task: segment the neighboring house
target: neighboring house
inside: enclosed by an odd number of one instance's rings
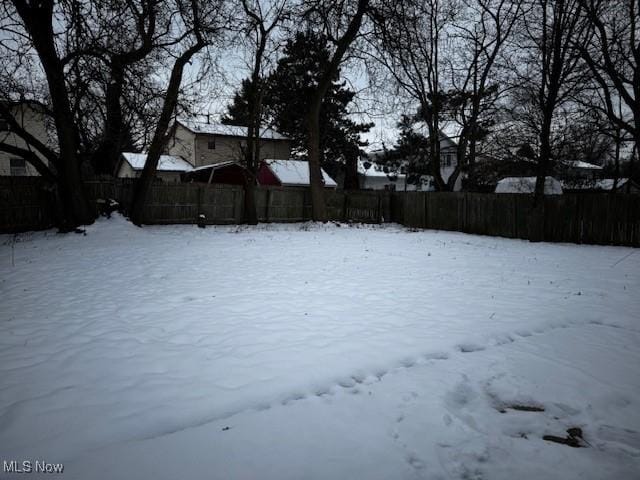
[[[158,163],[156,177],[167,182],[177,182],[181,181],[181,175],[194,169],[190,164],[179,157],[168,155],[161,155]],[[124,152],[121,155],[116,168],[116,176],[120,178],[136,178],[140,176],[144,167],[147,157],[147,153],[136,153]]]
[[[559,163],[557,170],[562,176],[561,178],[572,179],[590,179],[594,180],[602,175],[603,167],[595,164],[579,160],[564,160]]]
[[[456,123],[452,122],[444,122],[440,129],[440,170],[443,180],[447,182],[455,170],[457,165],[457,161],[458,141],[462,127]],[[428,176],[422,176],[420,180],[420,185],[415,185],[411,188],[412,184],[407,185],[407,190],[433,190],[433,179]],[[375,163],[385,163],[386,152],[379,150],[369,153],[369,158]],[[371,178],[365,180],[367,187],[361,184],[361,188],[379,189],[374,186],[384,182],[379,178],[374,180],[375,174],[371,174]],[[424,123],[420,122],[413,127],[414,132],[428,138],[428,129]],[[401,158],[396,160],[401,166],[398,175],[398,179],[405,174],[403,167],[410,163],[408,158]],[[457,178],[453,190],[460,191],[462,184],[462,173]],[[396,190],[404,190],[404,184],[400,185],[396,184]],[[368,172],[360,172],[364,177],[369,176]],[[389,187],[394,184],[390,182]]]
[[[306,187],[310,186],[308,161],[290,160],[268,159],[263,161],[259,168],[258,177],[258,181],[259,185],[276,186],[299,187]],[[323,181],[326,188],[336,188],[337,184],[322,168]]]
[[[424,175],[420,177],[420,184],[406,184],[406,176],[404,167],[401,167],[399,172],[391,171],[385,172],[385,167],[373,162],[358,160],[358,175],[360,188],[366,190],[415,191],[430,191],[434,190],[432,183],[432,177]]]
[[[167,154],[181,157],[195,167],[199,167],[232,161],[238,162],[243,160],[246,143],[247,127],[227,125],[217,123],[201,122],[190,119],[178,119],[175,130],[167,146]],[[288,138],[271,129],[265,128],[260,131],[260,160],[272,158],[279,159],[289,159],[291,152],[291,143]]]
[[[51,147],[49,135],[47,129],[47,117],[37,104],[23,103],[11,105],[11,110],[16,121],[28,132],[45,145]],[[35,176],[39,175],[35,167],[17,155],[0,151],[0,176]],[[30,148],[18,135],[12,132],[7,121],[0,117],[0,143],[3,143],[21,148]],[[31,148],[46,164],[48,163],[40,153],[36,149]]]
[[[495,193],[508,193],[531,194],[535,193],[536,177],[507,177],[499,181],[495,189]],[[547,176],[545,179],[544,192],[545,195],[561,195],[563,192],[561,183],[555,178]]]
[[[462,127],[452,122],[449,122],[444,124],[440,130],[440,157],[441,175],[446,183],[457,166],[457,159],[458,143]],[[462,182],[462,174],[459,174],[453,189],[455,191],[460,191]]]

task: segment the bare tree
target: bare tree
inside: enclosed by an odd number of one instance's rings
[[[454,47],[452,52],[451,69],[452,85],[450,107],[453,115],[462,127],[459,135],[457,155],[457,166],[447,181],[448,189],[452,189],[461,171],[472,168],[476,161],[478,143],[488,132],[497,114],[495,104],[504,89],[499,78],[496,66],[504,46],[521,18],[523,3],[519,0],[464,0],[465,17],[456,22],[453,33]]]
[[[11,126],[12,133],[23,139],[28,148],[19,149],[9,142],[0,141],[0,149],[21,156],[34,165],[38,172],[56,186],[60,227],[68,228],[93,221],[93,208],[89,205],[82,186],[82,175],[91,171],[90,164],[105,173],[111,173],[123,145],[145,141],[151,128],[155,130],[159,105],[164,98],[164,87],[160,80],[167,58],[181,55],[194,35],[191,24],[200,5],[194,1],[127,0],[122,2],[98,1],[38,2],[30,4],[15,0],[12,5],[2,4],[0,21],[3,36],[0,42],[0,54],[4,60],[0,69],[0,114]],[[36,108],[40,114],[51,119],[57,149],[37,139],[18,121],[16,103]],[[218,21],[218,8],[222,1],[204,3],[206,15],[211,15]],[[136,130],[142,138],[134,138]]]
[[[269,2],[257,0],[242,0],[242,5],[245,16],[244,34],[250,39],[253,58],[250,81],[248,85],[247,98],[249,117],[246,148],[244,154],[247,177],[245,183],[245,221],[249,224],[258,224],[256,207],[255,188],[258,170],[260,163],[260,139],[262,112],[262,106],[265,88],[264,83],[264,61],[270,37],[274,30],[285,20],[289,17],[288,0]]]
[[[19,22],[3,24],[3,30],[15,34],[17,38],[28,41],[29,47],[36,53],[45,78],[51,105],[47,110],[52,116],[56,132],[59,151],[57,152],[38,141],[16,121],[10,109],[5,106],[0,112],[9,123],[14,132],[47,159],[52,169],[37,160],[33,152],[11,152],[24,155],[40,172],[49,171],[45,176],[56,180],[57,192],[62,206],[63,218],[59,219],[62,228],[66,229],[93,222],[93,213],[82,185],[79,150],[79,129],[74,121],[68,86],[65,80],[65,58],[61,56],[57,48],[57,37],[54,12],[58,5],[52,0],[29,3],[23,0],[12,0],[12,4],[4,7],[9,19],[14,11],[19,18]],[[0,148],[7,152],[10,146],[3,144]]]
[[[173,28],[179,28],[181,42],[171,45],[171,54],[174,59],[164,97],[161,113],[156,125],[142,173],[135,188],[130,211],[130,218],[136,224],[141,225],[144,220],[144,211],[160,157],[171,134],[169,127],[177,106],[183,77],[183,72],[194,56],[208,45],[224,30],[225,20],[223,9],[224,1],[176,0],[177,14],[173,21],[179,23]]]
[[[594,31],[588,42],[576,42],[576,45],[594,75],[594,79],[600,89],[599,94],[601,100],[599,104],[612,123],[619,139],[623,131],[634,139],[637,152],[640,147],[640,3],[636,0],[580,0],[580,4]]]
[[[371,39],[379,60],[401,90],[419,105],[418,114],[428,129],[430,171],[438,191],[447,190],[448,186],[442,176],[440,166],[440,126],[443,114],[444,92],[442,73],[443,61],[441,56],[446,29],[450,26],[459,9],[455,3],[438,0],[408,0],[390,1],[379,3],[375,11],[375,34]]]
[[[590,33],[589,24],[585,22],[580,0],[533,0],[530,4],[526,15],[523,20],[523,40],[525,44],[521,50],[523,69],[519,79],[525,91],[524,97],[529,99],[533,108],[533,119],[539,140],[539,150],[537,154],[538,169],[535,190],[535,204],[540,207],[544,193],[545,178],[548,174],[552,156],[552,132],[558,111],[562,107],[570,103],[572,95],[586,83],[588,77],[574,44],[588,40]]]
[[[318,26],[327,37],[335,46],[330,62],[321,76],[311,97],[307,121],[309,134],[308,139],[308,158],[312,205],[312,220],[327,222],[327,217],[323,179],[320,162],[321,155],[320,148],[320,118],[322,102],[346,55],[349,48],[358,35],[365,15],[369,7],[369,0],[358,0],[356,5],[347,0],[338,1],[320,0],[308,0],[303,4],[306,8],[305,17],[309,20],[311,25]]]

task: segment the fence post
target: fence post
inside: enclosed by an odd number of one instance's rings
[[[197,205],[196,212],[197,210],[196,221],[198,223],[200,223],[200,216],[202,213],[202,188],[199,184],[197,190]]]
[[[544,241],[544,228],[545,218],[544,197],[542,202],[531,209],[528,216],[528,238],[530,242],[539,242]]]

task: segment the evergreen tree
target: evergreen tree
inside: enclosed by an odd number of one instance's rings
[[[281,133],[291,138],[294,155],[304,157],[306,153],[308,132],[306,123],[311,95],[330,58],[326,37],[312,32],[298,32],[295,37],[287,41],[281,58],[275,70],[266,80],[265,96],[263,102],[265,117],[265,124],[271,125]],[[368,131],[374,124],[359,123],[349,118],[348,106],[356,94],[346,86],[346,82],[339,82],[339,71],[331,85],[323,101],[321,111],[320,131],[321,161],[325,169],[335,177],[344,170],[345,176],[345,188],[357,188],[357,159],[366,143],[360,139],[360,134]],[[247,94],[250,81],[246,79],[237,93],[223,121],[227,123],[242,124],[247,117]]]
[[[247,78],[243,80],[240,90],[235,92],[233,101],[227,108],[227,114],[221,118],[222,124],[231,125],[236,125],[247,126],[249,123],[249,112],[248,99],[251,83],[251,79]]]

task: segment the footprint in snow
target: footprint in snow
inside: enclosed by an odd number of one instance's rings
[[[468,353],[485,350],[487,348],[486,347],[476,344],[459,344],[458,347],[459,351],[463,353]]]

